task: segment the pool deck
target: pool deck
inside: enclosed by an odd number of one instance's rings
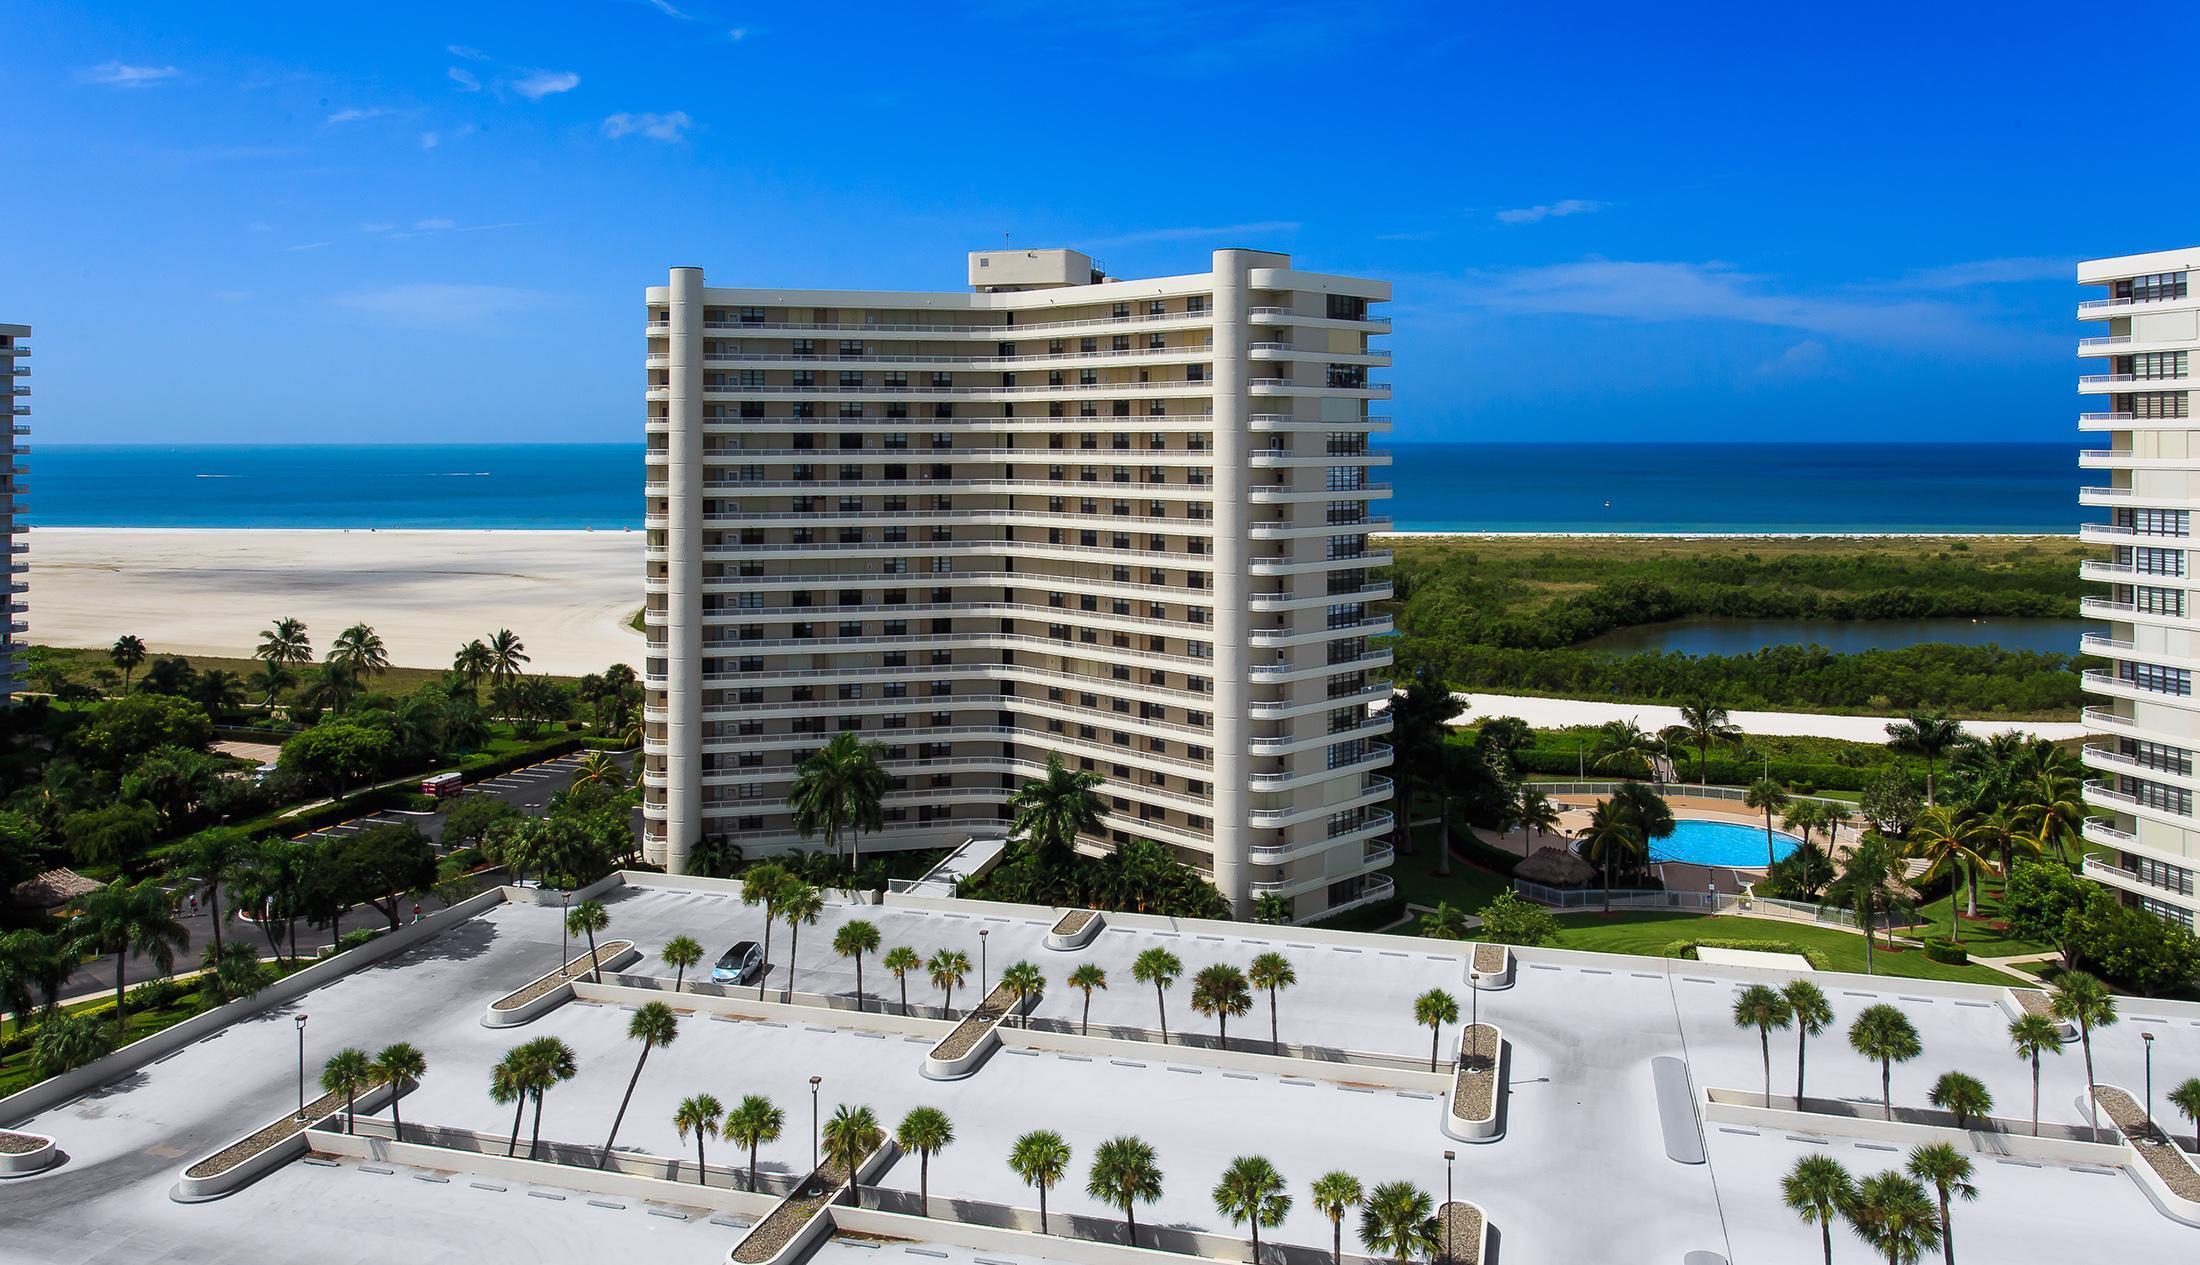
[[[1660,863],[1666,885],[1670,890],[1693,891],[1715,889],[1722,894],[1738,895],[1763,876],[1765,867],[1707,865],[1672,861]],[[1598,796],[1562,794],[1551,797],[1561,810],[1558,830],[1538,837],[1515,829],[1490,840],[1494,846],[1523,858],[1540,847],[1569,842],[1586,829],[1589,809],[1602,799]],[[1739,809],[1730,801],[1689,796],[1682,788],[1666,798],[1676,815],[1685,819],[1721,822],[1763,830],[1763,815]],[[1856,838],[1853,828],[1843,828],[1840,837],[1844,845]]]

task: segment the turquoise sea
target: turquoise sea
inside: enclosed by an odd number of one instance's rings
[[[1579,532],[1936,532],[2069,533],[2079,521],[2077,444],[1487,444],[1395,444],[1388,513],[1404,531]],[[642,445],[136,446],[40,444],[29,459],[29,517],[33,525],[272,528],[632,528],[641,523]]]

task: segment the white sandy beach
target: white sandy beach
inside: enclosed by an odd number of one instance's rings
[[[1516,716],[1541,729],[1600,724],[1613,720],[1632,721],[1652,733],[1680,722],[1679,710],[1673,707],[1593,700],[1576,700],[1471,692],[1454,695],[1468,705],[1457,724],[1498,716]],[[1896,718],[1805,713],[1734,711],[1729,718],[1747,734],[1831,738],[1870,743],[1885,742],[1888,721]],[[1982,737],[2010,731],[2060,741],[2085,735],[2081,723],[2041,722],[1968,721],[1963,725],[1967,733]]]
[[[383,531],[34,528],[30,534],[29,641],[62,647],[105,646],[124,633],[135,633],[154,651],[244,657],[271,621],[285,616],[304,620],[318,652],[352,622],[373,625],[398,666],[445,668],[463,642],[509,627],[526,643],[533,671],[576,676],[622,661],[640,668],[644,640],[627,623],[642,604],[643,533],[564,531]]]

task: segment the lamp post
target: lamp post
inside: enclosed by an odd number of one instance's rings
[[[2152,1119],[2152,1052],[2155,1035],[2151,1032],[2141,1032],[2145,1053],[2146,1104],[2145,1108],[2146,1130],[2149,1140],[2155,1139],[2155,1128]]]
[[[1478,1040],[1475,1035],[1478,1024],[1478,1010],[1480,971],[1470,969],[1470,1018],[1468,1055],[1470,1067],[1474,1065],[1474,1057],[1478,1050]]]
[[[1443,1235],[1443,1257],[1447,1262],[1453,1259],[1453,1233],[1451,1207],[1453,1200],[1453,1163],[1457,1152],[1451,1149],[1446,1149],[1443,1154],[1446,1166],[1445,1205],[1439,1212],[1439,1222]]]
[[[298,1041],[298,1059],[297,1082],[298,1103],[296,1119],[301,1122],[305,1120],[305,1057],[304,1036],[308,1015],[303,1012],[294,1016]]]
[[[816,1074],[808,1078],[812,1094],[813,1138],[813,1158],[812,1167],[814,1172],[819,1164],[819,1138],[820,1134],[818,1096],[821,1077]]]
[[[987,929],[981,928],[979,932],[981,953],[981,982],[980,993],[982,1006],[984,1001],[989,995],[988,987],[987,956],[987,938],[989,933]]]
[[[560,971],[564,971],[570,961],[568,948],[570,906],[571,891],[561,891],[561,948]]]

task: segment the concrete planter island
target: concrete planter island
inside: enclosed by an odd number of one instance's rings
[[[1104,927],[1106,921],[1099,910],[1070,910],[1058,920],[1046,935],[1044,943],[1048,949],[1059,951],[1075,951],[1088,946]]]
[[[481,1020],[482,1026],[490,1028],[516,1027],[531,1022],[572,998],[574,982],[588,979],[591,974],[613,972],[640,959],[641,953],[631,941],[613,940],[597,946],[593,964],[587,952],[569,961],[561,967],[490,1003]]]
[[[849,1189],[848,1175],[828,1163],[811,1172],[801,1184],[767,1215],[756,1223],[727,1256],[732,1265],[778,1265],[799,1258],[835,1228],[831,1209]],[[857,1165],[857,1176],[865,1183],[871,1182],[900,1155],[897,1144],[890,1138]]]
[[[1461,1036],[1451,1094],[1441,1124],[1444,1134],[1462,1142],[1480,1143],[1493,1141],[1502,1136],[1503,1099],[1506,1049],[1500,1028],[1486,1022],[1467,1029]]]
[[[2093,1096],[2102,1115],[2108,1118],[2131,1156],[2127,1165],[2153,1204],[2165,1215],[2187,1225],[2200,1227],[2200,1170],[2175,1141],[2160,1133],[2163,1141],[2154,1141],[2148,1132],[2146,1118],[2136,1096],[2115,1085],[2104,1083],[2096,1085]]]
[[[46,1135],[0,1130],[0,1179],[26,1176],[43,1171],[58,1162],[60,1158],[55,1139]]]
[[[968,1015],[928,1053],[920,1068],[922,1075],[932,1080],[955,1080],[971,1076],[1000,1042],[998,1027],[1010,1017],[1036,1003],[1041,994],[1028,994],[1019,1002],[1016,994],[1005,985],[996,985],[983,1003]]]
[[[1515,980],[1515,958],[1509,946],[1489,943],[1476,943],[1469,959],[1469,982],[1471,986],[1484,991],[1495,991],[1511,987]]]
[[[256,1131],[225,1146],[187,1167],[169,1194],[178,1203],[199,1203],[225,1196],[267,1172],[308,1153],[308,1130],[322,1126],[333,1117],[339,1130],[346,1112],[344,1095],[331,1092],[307,1103],[303,1117],[287,1112]],[[389,1101],[393,1087],[386,1083],[373,1086],[354,1096],[354,1114],[370,1114]]]

